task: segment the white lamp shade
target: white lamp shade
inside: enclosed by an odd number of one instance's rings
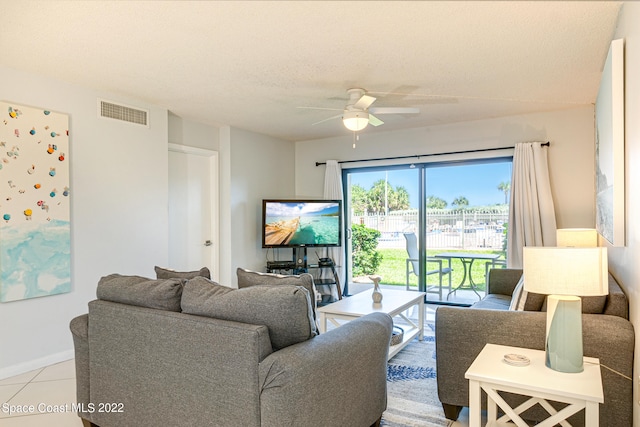
[[[368,125],[369,121],[369,114],[364,111],[353,111],[345,110],[343,114],[343,123],[346,128],[350,130],[355,132],[359,131],[363,129]]]
[[[557,246],[562,247],[594,247],[598,246],[598,235],[596,229],[580,228],[557,229]]]
[[[523,247],[523,256],[524,289],[530,292],[551,295],[594,296],[608,294],[608,271],[607,248],[603,247],[584,248],[562,247]]]

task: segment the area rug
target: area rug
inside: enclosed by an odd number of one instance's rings
[[[435,342],[435,326],[431,323],[425,323],[425,337],[423,342],[416,339],[389,361],[387,375],[387,409],[383,414],[381,426],[389,427],[416,427],[449,426],[450,422],[445,417],[439,400],[437,396]]]

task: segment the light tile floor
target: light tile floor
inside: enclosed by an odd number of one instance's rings
[[[72,406],[76,401],[75,370],[74,360],[69,360],[6,379],[0,380],[0,427],[33,427],[37,426],[60,427],[82,427],[82,422],[73,410]],[[18,406],[23,407],[27,406],[26,413],[9,413]]]

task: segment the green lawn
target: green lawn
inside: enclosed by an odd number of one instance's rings
[[[378,249],[383,258],[379,268],[376,273],[383,277],[382,284],[406,286],[406,264],[407,252],[403,249]],[[477,260],[473,263],[472,272],[474,281],[479,289],[485,290],[485,261]],[[460,259],[452,259],[451,263],[453,271],[452,274],[452,285],[455,286],[462,281],[464,269]],[[501,254],[504,252],[491,250],[466,250],[463,252],[476,253]],[[427,251],[427,256],[433,256],[437,253],[448,252],[460,252],[460,250],[435,250],[431,251]],[[438,278],[436,274],[427,276],[427,280],[428,284],[438,284]],[[410,275],[410,282],[413,286],[417,286],[417,277],[414,275]],[[427,268],[431,270],[436,268],[438,264],[428,263]],[[443,267],[447,266],[448,260],[443,260]]]

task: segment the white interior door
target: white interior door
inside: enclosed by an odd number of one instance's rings
[[[178,270],[197,270],[204,266],[210,268],[213,279],[218,279],[219,269],[218,218],[218,159],[217,152],[174,144],[169,144],[169,267]]]

